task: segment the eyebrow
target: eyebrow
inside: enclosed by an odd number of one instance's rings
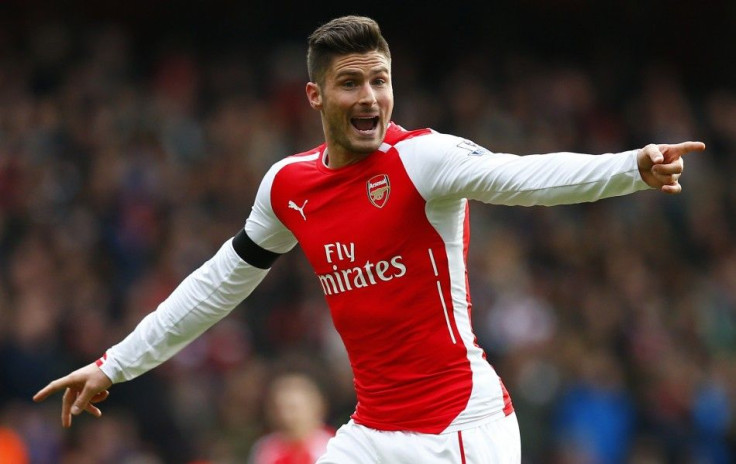
[[[364,74],[360,71],[348,68],[340,71],[335,74],[335,79],[340,78],[346,76],[350,77],[351,76],[361,75]],[[373,75],[385,73],[386,74],[391,74],[388,68],[384,66],[380,66],[369,71],[369,75],[373,76]]]

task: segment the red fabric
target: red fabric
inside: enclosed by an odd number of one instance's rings
[[[330,308],[333,320],[350,356],[358,402],[353,418],[357,423],[381,430],[412,430],[425,433],[440,433],[467,407],[473,385],[470,362],[454,317],[446,244],[425,214],[426,202],[412,182],[394,145],[400,141],[429,134],[427,130],[408,132],[392,124],[384,141],[391,146],[386,152],[377,151],[358,163],[334,170],[325,167],[321,159],[293,163],[283,167],[275,176],[271,192],[271,203],[274,213],[295,236],[317,275]],[[371,202],[369,180],[377,178],[388,179],[390,190],[379,206]],[[308,205],[303,216],[294,206]],[[417,291],[405,291],[412,286]]]
[[[279,433],[275,433],[265,436],[254,445],[253,464],[313,464],[325,451],[328,440],[335,434],[331,429],[325,428],[317,431],[304,441],[291,441],[287,439]]]

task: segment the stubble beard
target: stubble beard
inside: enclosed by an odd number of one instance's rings
[[[381,145],[385,136],[385,130],[381,132],[380,140],[365,140],[355,139],[352,133],[354,129],[348,121],[346,128],[341,129],[335,129],[335,125],[331,125],[330,133],[333,144],[337,146],[347,154],[351,155],[355,155],[359,157],[364,157],[376,151]]]

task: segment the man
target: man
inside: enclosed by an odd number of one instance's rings
[[[222,246],[212,259],[194,272],[122,342],[111,348],[100,360],[52,382],[33,397],[37,402],[63,388],[62,425],[69,427],[73,416],[85,411],[99,417],[101,412],[94,404],[106,399],[111,384],[129,380],[162,363],[220,319],[248,295],[263,278],[276,258],[299,243],[315,271],[353,366],[358,404],[350,422],[339,429],[318,464],[433,463],[520,463],[519,427],[507,391],[476,342],[471,326],[466,267],[468,236],[468,199],[503,205],[550,205],[587,202],[655,187],[665,193],[679,193],[684,154],[706,148],[699,142],[648,146],[639,150],[599,156],[564,153],[521,157],[491,152],[467,140],[429,130],[407,131],[391,122],[393,100],[390,51],[376,23],[370,18],[347,16],[321,26],[309,37],[307,99],[321,117],[326,142],[317,148],[279,161],[265,175],[244,228]]]

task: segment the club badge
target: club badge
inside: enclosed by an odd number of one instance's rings
[[[383,208],[387,202],[390,194],[390,183],[388,175],[384,174],[380,174],[370,178],[367,182],[367,193],[369,201],[377,208]]]

